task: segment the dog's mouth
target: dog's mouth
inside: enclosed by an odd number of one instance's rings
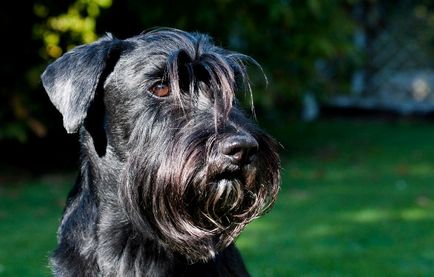
[[[211,180],[210,183],[211,185],[215,184],[219,184],[220,182],[224,182],[228,185],[229,184],[225,182],[243,182],[244,178],[242,172],[239,170],[226,170],[226,171],[215,174],[212,178],[209,179]]]
[[[250,210],[254,202],[254,194],[247,189],[246,178],[239,169],[238,171],[226,171],[216,174],[210,179],[203,182],[201,186],[206,189],[193,192],[194,196],[188,201],[188,209],[191,216],[196,219],[196,224],[203,229],[215,233],[219,233],[223,232],[238,222],[245,220],[246,213]]]
[[[240,177],[235,176],[226,176],[222,178],[210,185],[213,186],[212,191],[213,192],[212,197],[210,197],[208,201],[211,201],[207,207],[211,207],[216,214],[221,216],[230,213],[237,208],[243,199],[243,184]]]

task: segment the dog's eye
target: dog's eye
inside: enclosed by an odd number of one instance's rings
[[[165,97],[169,95],[170,93],[170,88],[168,84],[164,83],[157,83],[151,87],[149,91],[154,95],[160,97]]]

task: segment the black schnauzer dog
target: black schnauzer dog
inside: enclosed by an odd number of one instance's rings
[[[80,132],[81,164],[79,177],[69,196],[58,233],[59,244],[51,259],[52,272],[57,276],[249,276],[241,257],[233,242],[247,224],[268,210],[275,201],[279,187],[279,158],[276,152],[277,145],[273,139],[258,128],[241,109],[234,95],[239,91],[251,92],[246,72],[246,64],[255,62],[247,56],[225,50],[214,45],[208,36],[171,29],[158,29],[124,40],[119,40],[108,35],[92,44],[77,47],[48,66],[42,77],[43,84],[52,102],[62,115],[64,126],[68,133]]]

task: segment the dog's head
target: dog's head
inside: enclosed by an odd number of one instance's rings
[[[118,200],[135,231],[154,234],[166,246],[193,261],[209,259],[233,241],[247,223],[267,211],[275,201],[279,185],[279,161],[274,140],[262,131],[243,113],[236,99],[236,93],[243,90],[250,91],[245,65],[251,59],[243,55],[227,51],[214,45],[207,36],[170,29],[161,29],[123,40],[106,37],[92,44],[78,47],[64,55],[48,67],[41,78],[52,102],[62,114],[66,130],[71,133],[81,128],[83,135],[91,133],[93,149],[89,150],[95,159],[103,159],[107,156],[117,160],[116,167]]]

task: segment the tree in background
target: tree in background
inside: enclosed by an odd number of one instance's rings
[[[352,41],[355,25],[350,10],[357,0],[333,0],[329,1],[311,0],[301,1],[279,0],[255,0],[247,1],[225,0],[195,1],[150,0],[145,2],[137,0],[114,1],[108,0],[77,0],[68,2],[49,0],[40,0],[35,3],[19,2],[11,3],[0,12],[3,23],[1,27],[11,42],[9,53],[20,53],[7,56],[0,69],[5,81],[0,86],[0,99],[2,107],[0,111],[0,140],[9,138],[25,141],[29,134],[43,136],[57,124],[52,124],[55,114],[40,85],[39,76],[48,61],[59,56],[76,45],[93,41],[106,32],[111,32],[119,38],[129,37],[154,26],[166,26],[208,33],[225,47],[251,55],[262,65],[269,81],[267,92],[254,94],[256,107],[272,116],[298,114],[300,96],[307,91],[321,95],[348,91],[349,67],[359,58]],[[252,81],[263,80],[260,72],[252,72]]]

